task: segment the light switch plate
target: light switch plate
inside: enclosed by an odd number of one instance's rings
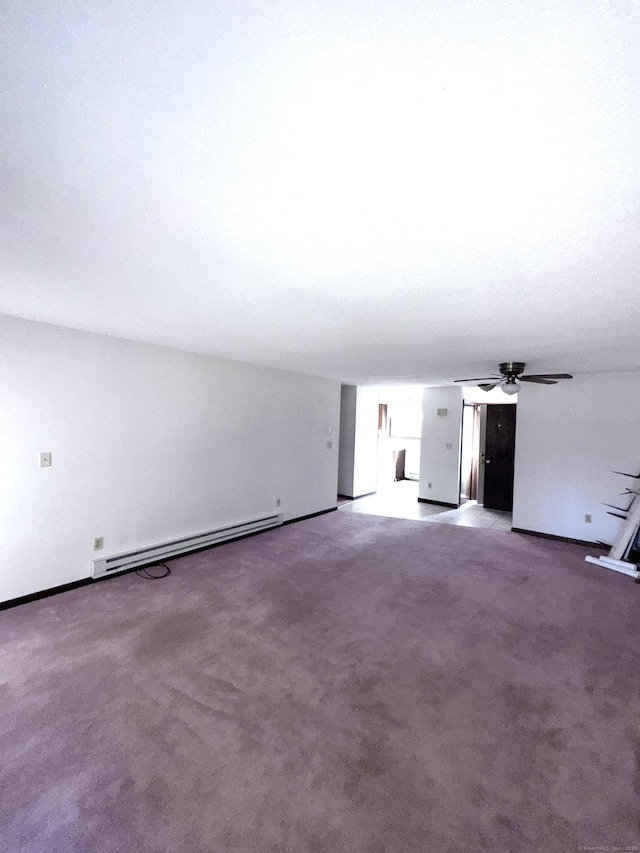
[[[47,467],[51,467],[52,463],[52,452],[41,452],[39,456],[39,464],[41,468]]]

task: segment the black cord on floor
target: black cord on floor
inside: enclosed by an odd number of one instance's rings
[[[140,577],[146,579],[161,579],[166,577],[171,574],[171,569],[166,563],[162,562],[143,567],[134,572]],[[158,574],[153,571],[151,571],[159,567],[165,570],[162,574]]]

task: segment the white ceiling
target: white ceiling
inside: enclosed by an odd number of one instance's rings
[[[358,382],[438,383],[492,372],[501,360],[524,360],[530,370],[582,372],[640,369],[640,5],[632,0],[542,0],[538,3],[498,0],[371,0],[367,2],[256,0],[84,0],[11,0],[3,6],[0,180],[0,312]]]

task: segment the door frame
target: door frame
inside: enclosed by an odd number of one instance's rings
[[[486,427],[486,403],[470,403],[463,401],[460,452],[459,479],[459,492],[458,501],[459,505],[469,500],[479,500],[478,496],[482,495],[483,477],[483,470],[479,463],[482,455],[484,431]],[[463,496],[463,487],[466,481],[466,458],[464,454],[465,442],[468,438],[468,429],[472,431],[470,447],[471,455],[469,477],[469,496]],[[473,418],[470,424],[467,419],[467,427],[465,431],[465,411],[468,411],[473,408]]]
[[[458,505],[464,504],[463,491],[464,476],[463,465],[463,453],[465,437],[465,407],[474,408],[475,412],[472,427],[474,431],[472,448],[472,468],[471,475],[472,479],[471,494],[470,500],[477,500],[478,505],[484,506],[484,490],[485,470],[487,413],[490,406],[511,405],[515,408],[517,421],[517,401],[512,403],[468,402],[464,401],[461,415],[460,456],[458,483]],[[514,458],[515,456],[515,442],[516,436],[514,432]]]

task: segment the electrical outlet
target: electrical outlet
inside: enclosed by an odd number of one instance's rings
[[[585,513],[584,518],[585,523],[592,523],[592,515],[590,514],[586,514]]]
[[[101,550],[103,547],[103,537],[96,537],[94,540],[94,550]]]
[[[446,447],[447,450],[451,450],[453,448],[453,444],[451,443],[446,443],[445,447]]]
[[[47,467],[51,467],[52,463],[52,452],[41,452],[39,456],[39,464],[41,468]]]
[[[333,442],[331,441],[327,441],[327,449],[332,449],[333,447]]]
[[[281,505],[281,500],[279,497],[276,501],[276,507],[280,507]]]
[[[427,484],[429,489],[433,488],[432,487],[432,483],[430,482]]]

